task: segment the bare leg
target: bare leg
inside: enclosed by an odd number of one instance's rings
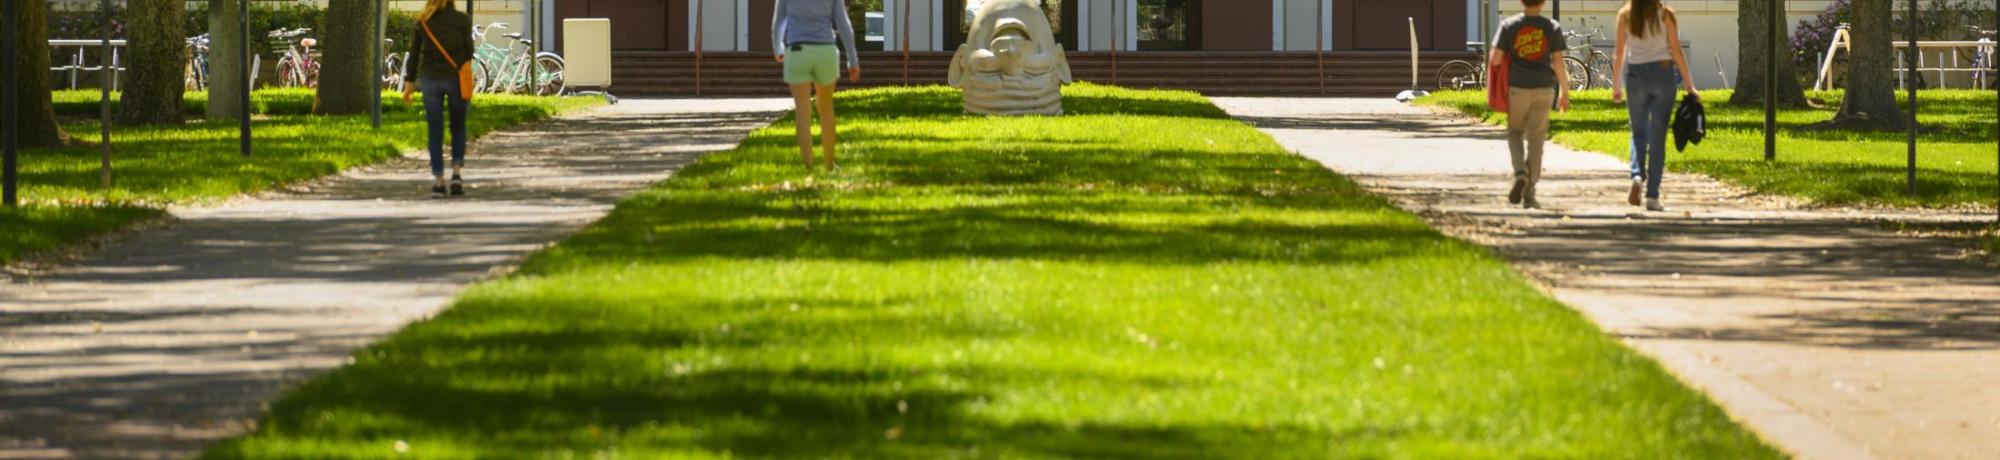
[[[817,107],[822,132],[821,141],[826,164],[831,168],[837,166],[835,154],[837,142],[837,118],[835,113],[834,104],[835,85],[829,84],[827,85],[816,85],[817,99]]]
[[[789,85],[795,104],[795,122],[797,141],[805,166],[809,169],[814,167],[814,159],[812,151],[813,139],[812,141],[811,125],[813,117],[813,106],[811,100],[811,84],[806,84]]]

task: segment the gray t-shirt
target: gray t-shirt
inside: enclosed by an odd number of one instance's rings
[[[785,54],[790,45],[806,43],[835,44],[837,39],[844,47],[849,66],[853,68],[860,68],[860,58],[856,49],[854,31],[843,0],[776,0],[772,30],[774,51],[780,55]]]
[[[1567,45],[1560,24],[1546,17],[1540,16],[1516,15],[1502,20],[1493,43],[1494,49],[1502,51],[1511,58],[1508,86],[1519,88],[1557,88],[1556,76],[1553,65],[1553,55],[1566,49]]]

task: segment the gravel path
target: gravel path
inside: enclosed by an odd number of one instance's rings
[[[1217,104],[1274,136],[1286,146],[1354,178],[1457,237],[1494,247],[1556,296],[1710,395],[1770,441],[1804,458],[2000,458],[2000,278],[2000,271],[1967,256],[1962,242],[1906,236],[1887,230],[1882,221],[1961,227],[1992,219],[1989,215],[1837,209],[1805,210],[1776,199],[1751,195],[1702,176],[1672,174],[1666,181],[1667,213],[1645,213],[1624,204],[1628,180],[1622,160],[1550,146],[1541,200],[1547,210],[1525,211],[1504,205],[1509,168],[1502,130],[1386,100],[1224,99]]]
[[[788,100],[627,100],[621,104],[488,135],[474,144],[466,175],[472,188],[467,199],[429,200],[426,160],[411,156],[360,169],[296,190],[210,207],[173,209],[173,224],[127,237],[72,264],[0,280],[0,458],[176,458],[196,452],[206,443],[251,429],[264,404],[290,384],[345,363],[351,351],[441,309],[465,286],[506,272],[519,258],[601,217],[620,198],[659,181],[708,152],[732,148],[749,130],[773,120]]]

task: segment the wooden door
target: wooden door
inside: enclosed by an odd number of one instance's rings
[[[560,0],[555,3],[557,45],[560,50],[562,35],[561,20],[572,18],[608,18],[612,20],[612,46],[614,50],[685,50],[685,24],[674,24],[673,18],[685,18],[687,0]],[[677,37],[673,34],[679,30],[684,36]]]
[[[1346,0],[1335,11],[1336,48],[1360,50],[1410,50],[1410,17],[1415,19],[1421,49],[1435,49],[1434,38],[1436,2],[1429,0]]]

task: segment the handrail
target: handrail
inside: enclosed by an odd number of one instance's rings
[[[84,66],[84,59],[87,48],[104,47],[105,41],[101,39],[52,39],[47,41],[52,48],[78,48],[75,56],[64,65],[50,67],[50,72],[69,72],[69,89],[76,89],[81,83],[81,72],[102,72],[108,66],[114,75],[110,82],[105,83],[106,86],[115,88],[118,84],[114,74],[127,70],[120,65],[121,55],[119,48],[127,46],[127,40],[110,40],[111,48],[107,63],[102,62],[95,66]]]

